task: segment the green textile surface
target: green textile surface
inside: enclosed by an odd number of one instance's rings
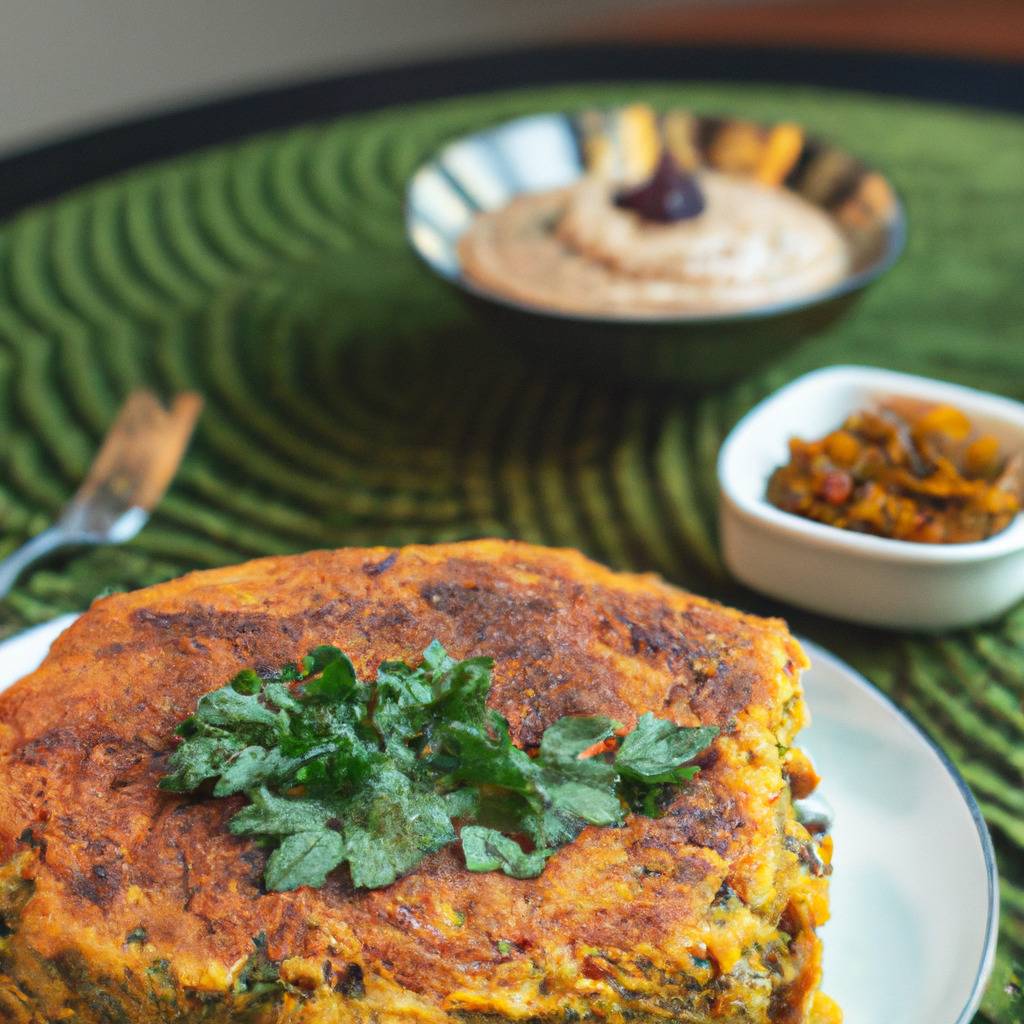
[[[25,213],[0,231],[0,555],[49,523],[78,483],[127,390],[145,382],[165,393],[196,387],[208,400],[200,431],[171,491],[139,538],[123,548],[85,551],[36,569],[0,608],[0,635],[87,604],[98,591],[144,585],[193,569],[320,546],[387,544],[497,535],[578,547],[612,566],[657,570],[675,582],[757,611],[782,611],[795,627],[849,659],[920,721],[959,765],[983,808],[999,851],[1004,906],[999,959],[980,1019],[1008,1024],[1024,1016],[1008,982],[1013,960],[1024,959],[1024,606],[991,627],[936,637],[887,634],[825,621],[765,601],[729,582],[717,557],[715,455],[728,427],[761,396],[809,368],[854,361],[919,372],[1024,398],[1024,121],[1007,116],[820,90],[695,84],[526,91],[405,108],[265,136],[135,172]],[[401,207],[406,177],[442,139],[509,115],[637,98],[703,110],[801,121],[888,171],[907,202],[911,241],[902,262],[871,290],[850,318],[753,379],[711,396],[674,398],[568,378],[493,345],[451,294],[405,248]]]

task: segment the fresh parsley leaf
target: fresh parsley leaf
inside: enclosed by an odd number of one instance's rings
[[[295,712],[302,710],[302,705],[291,693],[287,686],[279,682],[269,682],[264,689],[264,695],[269,703],[282,710]]]
[[[490,658],[478,657],[454,663],[444,671],[435,670],[433,683],[435,696],[432,706],[433,717],[442,720],[460,721],[472,724],[481,724],[486,718],[486,699],[490,691],[493,662]]]
[[[195,717],[198,722],[206,725],[226,727],[241,725],[252,725],[273,727],[278,724],[277,715],[260,702],[258,693],[242,692],[229,684],[202,697],[198,703]]]
[[[429,716],[429,707],[435,694],[425,673],[414,671],[402,662],[384,662],[379,669],[376,683],[377,705],[374,712],[374,722],[383,733],[405,736],[418,733],[425,725]]]
[[[451,819],[477,819],[480,814],[481,798],[478,790],[470,788],[461,788],[450,792],[444,795],[445,809]]]
[[[271,891],[323,885],[329,873],[345,864],[356,887],[381,888],[412,870],[427,856],[458,841],[453,819],[460,821],[463,853],[470,871],[499,870],[518,878],[536,877],[553,851],[573,841],[586,826],[620,826],[629,809],[657,816],[677,786],[698,770],[687,763],[715,739],[715,728],[687,729],[646,714],[623,740],[618,722],[600,716],[563,718],[546,728],[535,757],[514,744],[507,720],[487,706],[493,663],[482,656],[456,662],[435,640],[415,668],[397,660],[380,664],[374,683],[360,681],[351,661],[335,646],[320,646],[266,678],[246,668],[227,685],[204,696],[176,732],[182,738],[160,787],[179,793],[205,788],[214,798],[243,794],[248,802],[227,824],[233,834],[252,837],[272,849],[264,879]],[[526,852],[516,837],[529,837],[536,849]]]
[[[435,675],[444,673],[450,670],[456,663],[449,655],[441,643],[434,639],[423,652],[423,664],[425,668]]]
[[[229,824],[230,831],[237,835],[262,835],[279,836],[324,830],[336,816],[341,807],[340,803],[332,804],[324,800],[274,795],[270,790],[262,787],[248,794],[251,803],[231,818]]]
[[[286,836],[268,860],[265,873],[265,882],[268,889],[276,891],[288,891],[304,885],[319,888],[325,883],[328,874],[342,862],[346,855],[345,843],[341,835],[334,831],[320,829],[312,831],[300,832]]]
[[[615,790],[605,790],[579,782],[570,780],[546,786],[546,792],[553,810],[576,816],[589,824],[604,826],[620,825],[624,817],[624,811],[619,796]]]
[[[566,845],[575,840],[588,824],[585,819],[566,806],[552,806],[546,808],[539,814],[524,817],[524,830],[538,846],[556,848]]]
[[[308,697],[317,697],[329,702],[344,703],[351,699],[356,692],[357,682],[354,668],[350,660],[339,651],[337,657],[323,665],[319,675],[306,683],[304,687],[304,695]],[[335,649],[322,647],[314,650],[322,653],[318,656],[308,655],[302,664],[319,666],[323,651]]]
[[[639,719],[634,730],[625,737],[615,757],[614,767],[623,778],[647,784],[682,782],[692,777],[696,769],[686,763],[706,749],[718,734],[716,727],[681,727],[648,712]]]
[[[572,761],[578,758],[584,752],[612,736],[620,725],[612,719],[600,716],[592,717],[564,717],[546,728],[542,736],[539,753],[541,757],[550,762]]]
[[[252,669],[244,669],[237,674],[231,681],[230,686],[239,693],[247,695],[254,695],[259,694],[262,688],[262,681],[259,675]]]
[[[170,773],[160,780],[160,788],[173,792],[185,793],[195,790],[206,781],[219,775],[223,770],[223,766],[242,749],[242,742],[229,735],[196,735],[178,747],[169,761]]]
[[[343,658],[347,659],[339,648],[329,645],[322,645],[314,648],[301,660],[303,677],[321,673],[330,663]]]
[[[358,887],[375,888],[386,886],[413,869],[428,855],[454,842],[456,837],[444,797],[428,789],[414,785],[405,774],[393,769],[384,769],[364,792],[347,806],[344,824],[345,843],[353,882]]]
[[[232,757],[219,769],[220,776],[213,790],[213,795],[217,797],[229,796],[270,782],[286,779],[299,765],[297,759],[287,757],[277,748],[270,749],[260,746],[247,746]]]
[[[619,726],[612,719],[602,717],[562,718],[544,730],[535,764],[539,769],[538,785],[544,798],[545,809],[540,821],[532,830],[534,838],[549,845],[562,845],[576,836],[586,824],[608,826],[622,824],[624,812],[617,788],[618,778],[614,767],[602,757],[580,757],[584,752],[610,738]]]
[[[533,795],[538,771],[534,761],[521,749],[513,745],[506,722],[502,719],[496,726],[495,735],[490,735],[485,727],[458,721],[448,723],[440,731],[443,742],[442,753],[451,753],[454,760],[454,768],[447,777],[451,781],[498,787],[528,796]]]
[[[461,830],[460,836],[467,869],[476,872],[486,872],[500,870],[515,878],[524,879],[537,877],[542,871],[553,850],[540,849],[527,853],[512,839],[493,829],[469,824]]]

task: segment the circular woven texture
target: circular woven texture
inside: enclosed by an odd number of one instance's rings
[[[726,430],[757,399],[804,370],[850,360],[929,374],[1024,398],[1024,235],[1016,222],[1024,199],[1024,121],[1002,116],[815,90],[679,85],[636,88],[593,87],[513,93],[413,107],[266,136],[139,171],[26,213],[0,230],[0,533],[5,553],[50,522],[82,476],[102,435],[129,389],[147,383],[165,394],[194,387],[208,398],[200,431],[171,491],[138,539],[122,548],[85,551],[34,571],[0,608],[0,633],[83,606],[100,591],[146,585],[191,569],[320,546],[385,544],[497,535],[577,547],[616,567],[657,570],[677,583],[759,611],[780,610],[731,584],[719,563],[715,537],[715,455]],[[887,170],[906,200],[912,235],[906,256],[846,321],[753,379],[704,398],[657,395],[568,378],[490,341],[449,290],[416,262],[404,243],[401,207],[406,178],[444,138],[528,111],[641,98],[657,103],[799,121]],[[980,801],[998,846],[1003,883],[1003,922],[998,967],[981,1018],[1011,1024],[1024,1014],[1009,982],[1013,959],[1024,959],[1024,607],[993,627],[934,638],[859,630],[791,611],[792,625],[851,660],[922,723],[959,765]]]

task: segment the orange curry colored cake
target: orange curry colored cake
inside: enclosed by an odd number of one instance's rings
[[[616,574],[573,552],[487,539],[463,544],[313,552],[198,573],[145,590],[103,598],[57,641],[43,666],[0,697],[0,1020],[14,1024],[236,1021],[313,1023],[454,1024],[458,1021],[661,1021],[836,1024],[840,1012],[818,991],[822,948],[815,929],[827,919],[828,838],[813,837],[796,818],[792,799],[807,795],[818,779],[793,739],[808,720],[799,679],[807,660],[782,621],[749,616],[671,587],[654,576]],[[408,659],[436,638],[457,658],[484,653],[495,660],[491,704],[509,720],[514,742],[529,749],[549,723],[564,715],[607,715],[630,727],[648,710],[681,725],[716,725],[721,732],[660,818],[628,814],[624,828],[587,828],[531,880],[467,871],[456,847],[444,848],[386,889],[360,890],[340,871],[321,888],[267,893],[262,883],[266,850],[224,828],[242,798],[207,800],[161,792],[157,784],[177,743],[173,730],[203,696],[244,668],[276,666],[319,644],[337,644],[367,676],[385,659]]]

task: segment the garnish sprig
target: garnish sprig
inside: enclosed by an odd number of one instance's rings
[[[336,647],[322,646],[267,678],[249,669],[199,700],[195,712],[176,729],[183,740],[172,755],[160,788],[181,794],[206,787],[213,798],[244,794],[248,803],[228,822],[232,834],[254,837],[272,848],[264,874],[268,891],[322,886],[331,872],[346,863],[354,886],[379,889],[414,869],[428,855],[459,840],[469,871],[500,871],[517,878],[537,877],[555,850],[573,841],[587,825],[618,827],[630,811],[657,817],[675,789],[700,770],[690,762],[710,745],[719,731],[713,727],[682,727],[648,713],[624,736],[620,724],[604,716],[560,718],[545,730],[534,756],[513,743],[507,719],[487,706],[493,663],[484,656],[455,661],[436,640],[425,651],[417,668],[395,660],[382,663],[372,684],[359,680],[350,659]]]

